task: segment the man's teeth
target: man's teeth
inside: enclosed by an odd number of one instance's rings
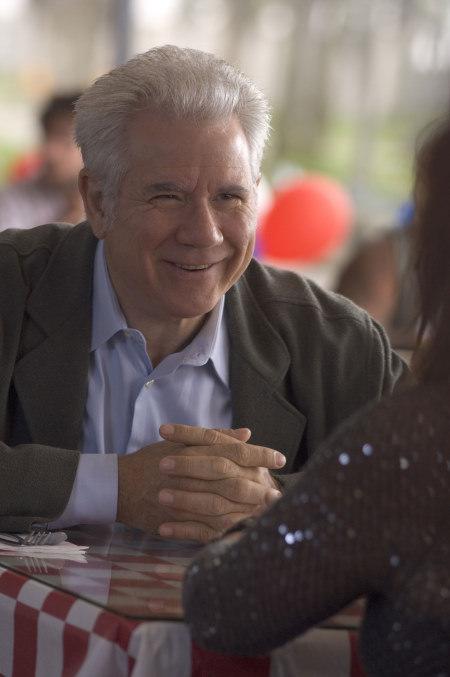
[[[181,268],[187,270],[202,270],[208,268],[209,268],[209,264],[200,265],[194,266],[196,265],[191,265],[176,263],[176,267]]]

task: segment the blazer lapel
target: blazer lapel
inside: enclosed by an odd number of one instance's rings
[[[87,388],[87,375],[91,334],[91,314],[92,274],[96,240],[86,223],[72,229],[55,251],[45,271],[30,296],[28,306],[29,319],[25,322],[22,343],[22,357],[16,364],[14,383],[31,438],[39,443],[70,448],[77,448],[84,410]]]
[[[230,341],[230,383],[232,394],[233,427],[249,427],[252,432],[251,442],[276,449],[284,453],[291,459],[296,457],[306,424],[306,417],[288,401],[284,392],[285,386],[285,377],[291,362],[290,356],[282,339],[265,317],[245,280],[241,278],[238,282],[227,294],[226,308]],[[286,467],[284,471],[289,472],[292,468]]]

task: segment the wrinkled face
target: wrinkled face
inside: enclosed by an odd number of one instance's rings
[[[76,144],[73,136],[74,130],[73,119],[69,116],[57,116],[51,120],[45,134],[45,138],[42,145],[42,151],[45,170],[45,177],[48,183],[57,186],[76,186],[79,172],[83,164],[80,150]]]
[[[104,237],[107,262],[113,284],[127,319],[145,316],[161,320],[199,318],[212,309],[219,299],[241,275],[250,261],[254,247],[256,223],[256,183],[252,178],[248,145],[239,121],[235,117],[208,122],[168,121],[149,113],[142,113],[129,124],[127,142],[128,147],[127,164],[129,169],[123,181],[117,198],[114,222],[93,229],[98,237]]]

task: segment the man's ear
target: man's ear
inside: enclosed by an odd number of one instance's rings
[[[95,236],[99,239],[103,239],[106,235],[107,227],[103,202],[103,195],[102,190],[98,182],[88,169],[82,168],[79,174],[78,181],[78,185],[79,191],[82,197],[87,217],[90,223]]]

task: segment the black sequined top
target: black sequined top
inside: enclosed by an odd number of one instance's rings
[[[264,654],[324,620],[363,595],[369,599],[360,635],[360,651],[366,674],[376,677],[450,677],[450,385],[420,385],[368,408],[342,425],[318,450],[295,485],[232,545],[219,540],[200,551],[188,570],[184,585],[185,616],[198,643],[211,650],[235,654]]]

